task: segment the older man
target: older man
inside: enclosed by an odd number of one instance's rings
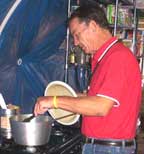
[[[126,47],[115,37],[113,37],[109,29],[108,23],[104,12],[102,8],[97,5],[83,5],[73,12],[69,20],[69,28],[74,40],[74,44],[81,47],[85,53],[88,53],[92,55],[92,64],[91,62],[92,70],[92,74],[88,91],[87,96],[79,97],[75,98],[66,96],[52,97],[42,97],[38,98],[35,107],[34,111],[35,115],[43,113],[49,108],[59,108],[78,113],[82,115],[82,126],[81,131],[85,138],[85,143],[83,147],[83,154],[104,154],[108,153],[115,154],[134,154],[136,149],[135,142],[136,124],[140,108],[141,100],[141,76],[139,66],[137,61],[135,57],[130,50]]]

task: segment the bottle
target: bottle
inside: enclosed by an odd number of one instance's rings
[[[75,64],[75,53],[74,48],[71,48],[69,58],[70,64]]]

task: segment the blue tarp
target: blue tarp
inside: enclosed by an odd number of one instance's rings
[[[64,77],[65,69],[64,71],[65,61],[65,52],[64,48],[60,48],[61,44],[65,40],[66,36],[66,31],[67,27],[66,23],[67,19],[67,12],[68,0],[22,0],[13,13],[6,25],[0,36],[0,91],[3,95],[6,102],[20,106],[22,113],[31,113],[33,110],[34,104],[38,96],[44,95],[44,91],[48,83],[55,80],[59,80],[64,81]],[[13,0],[0,0],[0,24],[2,23],[5,17],[13,5],[17,1]],[[68,84],[72,86],[77,91],[77,82],[75,77],[75,73],[74,69],[69,69],[68,74],[69,72]]]

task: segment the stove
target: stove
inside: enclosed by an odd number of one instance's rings
[[[82,137],[80,131],[80,129],[76,127],[66,126],[54,126],[52,129],[52,130],[49,142],[45,145],[39,146],[33,146],[35,147],[29,146],[22,146],[17,144],[12,140],[14,139],[4,139],[3,137],[2,142],[0,148],[0,153],[3,154],[81,154],[82,141]]]

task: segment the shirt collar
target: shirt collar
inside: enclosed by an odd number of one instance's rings
[[[107,41],[97,50],[93,56],[92,61],[92,70],[94,66],[95,68],[96,63],[98,62],[102,55],[108,47],[109,45],[113,43],[113,42],[117,40],[117,37],[112,37]]]

